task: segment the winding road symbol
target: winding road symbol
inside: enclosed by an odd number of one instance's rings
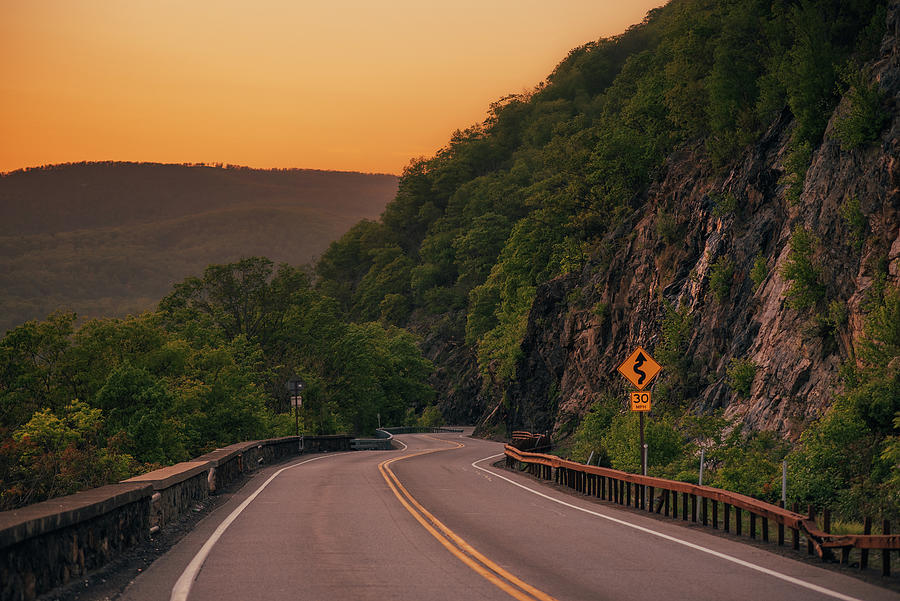
[[[639,380],[638,378],[637,384],[640,388],[642,386],[646,378],[646,374],[640,368],[646,361],[646,359],[642,353],[639,353],[635,360],[634,364],[632,368],[635,373],[639,375]]]
[[[661,367],[643,348],[639,347],[618,367],[618,371],[627,379],[639,390],[643,390],[658,374],[661,370]]]

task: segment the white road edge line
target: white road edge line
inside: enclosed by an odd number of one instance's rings
[[[213,547],[227,529],[251,502],[278,476],[285,471],[313,461],[338,455],[334,454],[316,457],[281,468],[272,475],[255,491],[245,500],[221,523],[207,540],[191,561],[173,586],[170,601],[186,601],[191,590],[193,583],[206,559]]]
[[[475,461],[471,464],[474,468],[488,473],[534,494],[559,504],[636,530],[662,538],[708,554],[796,585],[843,601],[863,601],[863,600],[840,593],[740,559],[651,529],[580,507],[550,496],[514,481],[496,472],[480,466],[476,464],[495,458],[504,456],[504,452]]]

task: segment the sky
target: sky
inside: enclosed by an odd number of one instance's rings
[[[526,92],[538,85],[572,49],[587,42],[620,33],[664,0],[395,0],[388,2],[353,0],[212,0],[0,0],[0,172],[52,163],[115,160],[175,163],[223,163],[263,168],[303,168],[399,174],[412,158],[432,155],[449,141],[453,131],[484,121],[490,103],[510,94]]]

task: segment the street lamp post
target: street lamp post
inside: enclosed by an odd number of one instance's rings
[[[302,402],[302,398],[301,393],[304,386],[304,383],[302,379],[295,375],[287,383],[287,389],[291,397],[291,402],[294,408],[295,418],[295,430],[296,434],[299,438],[299,451],[303,452],[303,440],[300,435],[299,426],[299,408]]]

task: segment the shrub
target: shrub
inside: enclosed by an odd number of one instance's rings
[[[726,371],[728,379],[729,385],[735,392],[742,396],[748,396],[754,379],[757,367],[753,361],[748,359],[733,359],[728,367]]]
[[[799,201],[803,188],[807,171],[810,165],[812,153],[812,145],[807,141],[792,143],[784,161],[785,173],[779,180],[779,184],[786,185],[785,195],[790,204],[795,204]]]
[[[589,458],[592,452],[597,456],[598,465],[610,466],[609,459],[604,440],[613,418],[621,409],[622,402],[610,395],[594,403],[577,428],[574,435],[573,460],[584,462]]]
[[[657,213],[656,230],[657,234],[661,240],[668,244],[674,243],[678,238],[679,232],[679,228],[674,217],[663,209],[659,209]]]
[[[721,303],[728,299],[734,274],[734,264],[730,257],[722,257],[716,260],[711,266],[709,278],[710,291],[718,302]]]
[[[787,259],[781,270],[781,275],[791,283],[785,293],[789,307],[799,310],[811,308],[824,297],[825,289],[821,282],[820,270],[813,260],[814,253],[818,243],[818,239],[802,226],[796,226],[789,241],[790,249]]]
[[[612,419],[608,430],[602,439],[603,443],[609,454],[609,461],[613,468],[634,473],[641,473],[641,454],[639,446],[639,416],[634,412],[620,413]],[[648,473],[659,474],[667,466],[681,457],[685,447],[683,438],[668,419],[653,418],[647,420],[645,426],[645,438],[648,445]]]
[[[768,270],[765,259],[761,253],[756,256],[756,258],[750,272],[750,277],[754,284],[754,290],[758,289],[767,276],[768,274]]]
[[[867,70],[855,70],[845,74],[842,80],[848,88],[845,94],[845,103],[839,108],[833,129],[834,136],[840,143],[842,149],[848,151],[856,148],[875,140],[889,119],[889,115],[883,108],[885,95],[880,89],[877,82],[867,83],[871,79]]]
[[[786,452],[786,445],[769,432],[756,432],[746,437],[736,432],[729,439],[724,448],[716,453],[720,465],[716,470],[711,482],[713,486],[735,492],[748,495],[774,503],[781,495],[781,462]]]
[[[737,200],[733,193],[729,192],[723,195],[713,195],[712,198],[715,204],[712,212],[714,217],[721,218],[733,213],[737,210]]]
[[[839,208],[839,211],[843,220],[849,231],[849,237],[853,246],[856,250],[861,250],[864,240],[865,232],[868,221],[864,213],[862,212],[859,199],[855,196],[846,198]]]

